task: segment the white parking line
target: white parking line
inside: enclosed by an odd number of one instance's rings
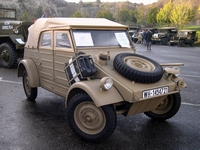
[[[189,77],[193,77],[200,78],[200,76],[196,75],[182,75],[181,73],[181,76]]]
[[[18,82],[6,80],[3,80],[3,77],[0,77],[0,82],[8,83],[21,84],[22,84],[22,82]]]
[[[200,107],[200,104],[195,104],[182,102],[181,104],[186,105],[192,106],[196,106]]]

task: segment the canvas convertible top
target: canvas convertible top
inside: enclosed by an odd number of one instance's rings
[[[116,22],[111,21],[107,19],[101,18],[40,18],[36,20],[34,24],[29,27],[29,36],[26,45],[26,47],[30,47],[35,48],[37,47],[38,40],[39,38],[40,32],[48,30],[61,29],[68,29],[77,28],[75,29],[82,28],[80,29],[89,28],[121,28],[125,29],[124,28],[128,30],[128,26],[123,25]]]

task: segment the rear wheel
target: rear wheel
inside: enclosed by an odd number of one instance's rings
[[[26,73],[28,72],[24,71],[23,76],[23,84],[24,90],[28,100],[33,101],[36,99],[37,95],[37,87],[35,88],[30,87],[28,74]]]
[[[178,111],[180,107],[181,103],[181,98],[180,93],[176,93],[176,94],[166,96],[168,97],[164,99],[156,109],[148,112],[145,112],[145,114],[149,117],[153,119],[160,120],[165,120],[170,118],[174,116]]]
[[[191,40],[190,45],[192,48],[194,45],[194,40]]]
[[[17,53],[13,46],[9,43],[4,43],[0,45],[0,65],[4,67],[9,68],[16,67],[17,65]]]
[[[94,142],[98,142],[103,140],[107,138],[114,132],[116,125],[116,120],[117,120],[115,111],[113,107],[109,105],[100,107],[96,107],[95,105],[89,96],[85,93],[78,93],[70,100],[67,111],[68,118],[69,124],[76,134],[79,135],[82,139]]]
[[[163,38],[161,41],[162,45],[167,45],[168,43],[168,42],[167,38]]]

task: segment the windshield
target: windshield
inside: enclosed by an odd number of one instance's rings
[[[158,32],[161,33],[167,33],[167,30],[165,29],[159,29]]]
[[[178,36],[187,36],[187,32],[185,31],[180,31],[179,33],[178,31]]]
[[[76,47],[80,48],[87,47],[120,47],[127,47],[127,48],[131,47],[130,44],[129,37],[128,39],[127,31],[117,30],[72,30],[73,34],[76,46]]]

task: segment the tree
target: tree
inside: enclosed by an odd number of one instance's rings
[[[157,21],[156,17],[159,11],[157,7],[152,7],[154,8],[151,8],[149,13],[147,17],[147,21],[150,23],[155,24],[157,23]]]
[[[136,12],[135,10],[131,10],[129,11],[130,17],[130,22],[132,22],[137,23]]]
[[[142,9],[136,9],[135,12],[135,16],[138,24],[139,23],[140,24],[144,24],[145,22],[145,17],[144,13]]]
[[[127,8],[123,8],[123,9],[119,11],[118,16],[118,20],[123,23],[130,22],[130,14],[128,9]]]
[[[70,17],[79,18],[83,17],[80,11],[77,11]]]
[[[36,18],[39,18],[43,16],[44,15],[43,11],[43,7],[41,6],[40,5],[37,9],[36,14]]]
[[[108,10],[102,9],[104,10],[99,11],[96,15],[97,18],[104,18],[114,21],[115,20],[112,13]]]
[[[185,2],[186,3],[179,3],[178,5],[174,6],[174,7],[171,13],[170,20],[170,21],[181,29],[184,25],[188,23],[193,19],[194,19],[195,14],[193,9],[191,5],[190,4]]]
[[[25,21],[31,21],[32,20],[30,15],[28,14],[26,10],[25,10],[22,15],[21,14],[20,20]]]
[[[200,14],[200,3],[198,7],[198,11]]]
[[[158,23],[161,24],[165,24],[170,25],[171,21],[170,22],[171,11],[172,11],[174,6],[172,2],[171,1],[169,2],[166,4],[165,4],[163,8],[161,8],[156,17]]]

